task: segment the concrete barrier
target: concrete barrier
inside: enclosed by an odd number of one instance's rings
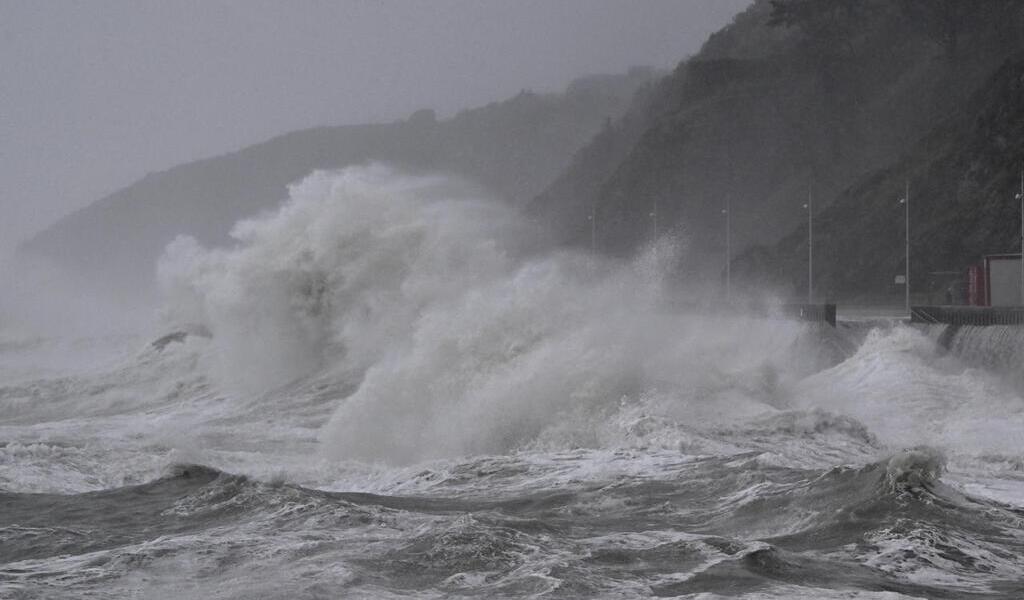
[[[1024,325],[1024,307],[987,307],[965,306],[912,306],[911,311],[911,323],[960,325],[977,326],[1002,325]]]

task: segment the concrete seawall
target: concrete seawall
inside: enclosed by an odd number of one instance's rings
[[[911,323],[960,325],[975,326],[1010,325],[1024,325],[1024,307],[986,307],[964,306],[913,306],[911,310]]]

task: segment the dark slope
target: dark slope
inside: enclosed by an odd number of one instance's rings
[[[963,108],[918,143],[899,161],[865,176],[839,196],[838,200],[815,217],[815,276],[818,295],[852,301],[902,293],[893,285],[894,275],[904,271],[904,209],[898,202],[908,178],[911,186],[911,279],[919,300],[941,301],[949,277],[932,273],[960,271],[986,253],[1020,252],[1020,203],[1014,198],[1020,187],[1020,171],[1024,157],[1024,55],[1005,63]],[[747,283],[774,283],[786,292],[806,284],[807,226],[798,228],[773,247],[759,248],[737,259],[735,269]]]
[[[509,100],[466,111],[449,120],[437,121],[430,110],[419,111],[406,121],[384,124],[318,128],[290,133],[227,155],[202,160],[155,173],[63,219],[19,248],[24,255],[46,258],[60,268],[100,287],[121,290],[150,290],[156,260],[167,243],[180,233],[190,234],[207,244],[226,244],[231,226],[239,219],[272,207],[287,196],[286,185],[317,169],[331,169],[378,159],[412,169],[437,169],[475,180],[506,200],[516,202],[535,196],[568,164],[573,152],[589,140],[604,122],[623,113],[637,88],[648,83],[654,75],[649,69],[635,69],[624,75],[587,77],[573,82],[563,94],[536,94],[525,91]]]
[[[962,25],[955,51],[950,51],[942,38],[917,21],[907,2],[823,0],[818,2],[758,0],[730,26],[711,37],[697,56],[685,62],[577,155],[571,168],[529,206],[538,221],[552,224],[557,239],[582,245],[590,243],[589,214],[596,212],[597,246],[604,252],[627,254],[654,235],[656,212],[658,233],[679,232],[690,243],[689,262],[694,271],[719,278],[724,252],[724,205],[728,197],[732,206],[734,251],[760,243],[775,243],[807,217],[802,207],[810,184],[818,206],[828,205],[843,191],[866,174],[891,163],[940,122],[962,109],[970,96],[1019,44],[1019,4],[1006,10],[1014,18]],[[802,5],[811,12],[782,20],[776,5]]]

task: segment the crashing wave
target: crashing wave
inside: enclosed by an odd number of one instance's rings
[[[946,458],[943,453],[936,449],[927,447],[916,447],[903,450],[891,457],[885,465],[885,481],[888,488],[895,491],[929,486],[938,480],[945,470]]]
[[[196,322],[209,329],[221,379],[260,392],[315,373],[340,373],[359,384],[340,401],[321,437],[331,456],[408,463],[431,458],[505,452],[526,446],[552,428],[561,428],[569,439],[595,438],[585,433],[619,409],[622,398],[660,397],[651,409],[670,422],[711,424],[771,411],[802,372],[800,356],[812,354],[803,324],[733,315],[705,315],[677,310],[678,286],[668,279],[683,246],[664,240],[629,263],[561,251],[540,254],[522,249],[526,226],[506,206],[480,197],[475,189],[441,177],[407,176],[380,165],[329,173],[316,173],[291,188],[291,199],[277,212],[238,224],[233,234],[239,243],[232,249],[207,250],[185,237],[170,244],[159,268],[171,322]]]

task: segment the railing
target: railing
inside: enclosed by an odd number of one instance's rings
[[[781,306],[781,311],[784,316],[796,318],[800,320],[812,322],[823,322],[835,327],[836,325],[836,304],[785,304]]]

